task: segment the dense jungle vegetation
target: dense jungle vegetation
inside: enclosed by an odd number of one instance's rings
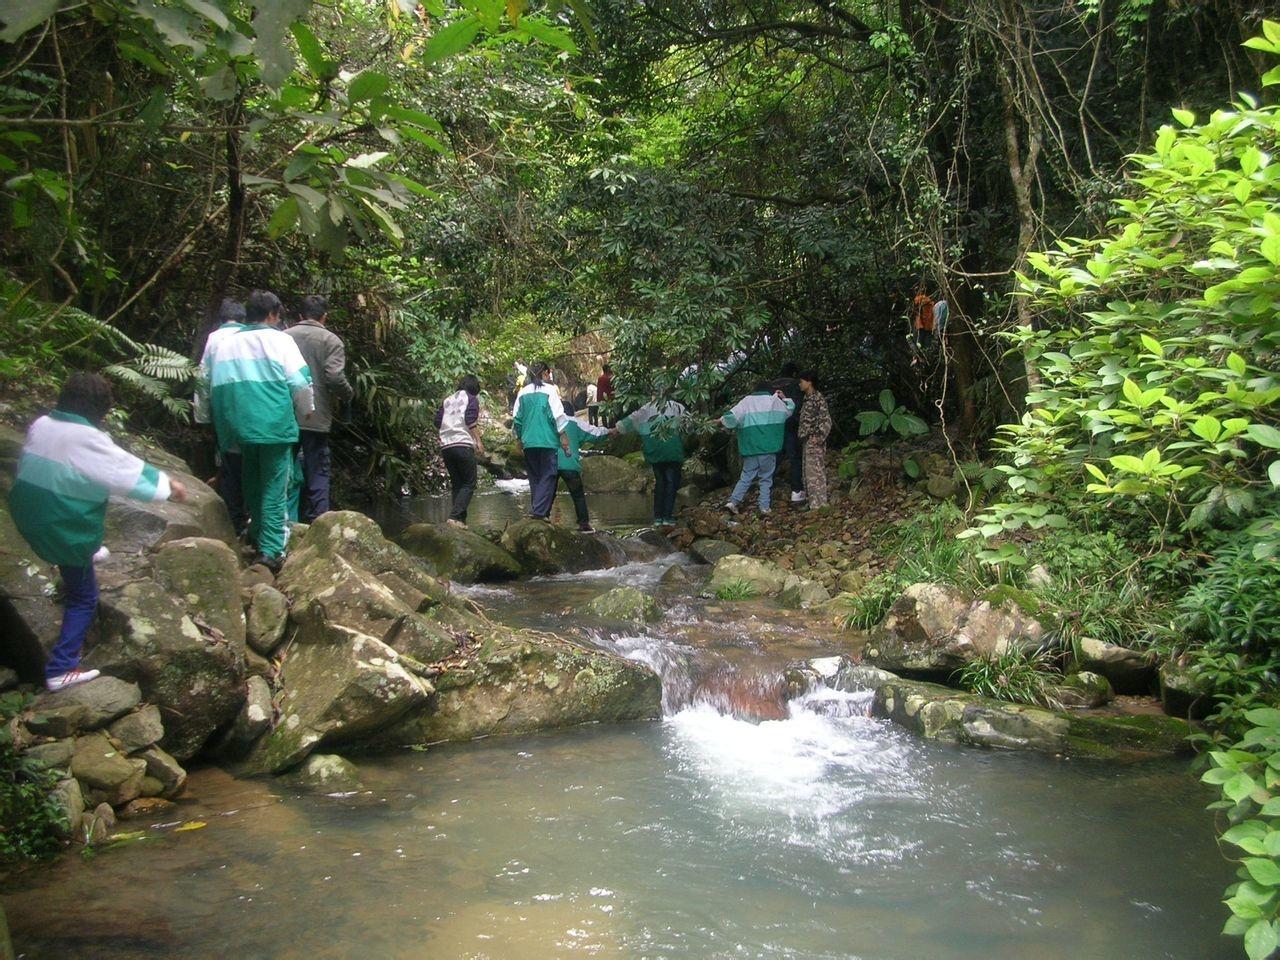
[[[625,406],[657,389],[704,410],[789,361],[819,370],[843,443],[858,442],[858,414],[892,391],[878,427],[943,422],[956,460],[996,466],[931,538],[909,547],[917,565],[936,555],[939,573],[1022,587],[1030,559],[1073,571],[1073,593],[1056,599],[1064,632],[1160,646],[1201,684],[1221,809],[1242,876],[1227,901],[1251,957],[1269,956],[1280,932],[1280,713],[1272,708],[1280,631],[1276,345],[1280,302],[1279,26],[1237,0],[923,3],[846,0],[573,0],[532,6],[525,0],[284,0],[256,5],[236,0],[8,0],[0,5],[0,388],[10,400],[38,396],[68,369],[104,365],[120,386],[131,423],[182,444],[194,349],[222,298],[267,286],[293,305],[306,292],[328,295],[355,374],[357,397],[334,446],[352,482],[393,492],[424,489],[435,470],[427,415],[459,374],[476,370],[498,398],[513,360],[548,359],[577,381],[612,358]],[[907,309],[918,288],[952,305],[945,333],[922,347],[913,339]],[[866,617],[891,588],[881,582],[867,596]]]

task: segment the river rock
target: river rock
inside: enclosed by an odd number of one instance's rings
[[[466,528],[447,524],[419,523],[409,527],[400,535],[399,542],[408,552],[419,559],[432,575],[464,583],[498,582],[518,578],[521,573],[521,565],[511,553],[482,536]]]
[[[968,638],[957,637],[959,627],[969,606],[969,600],[956,588],[941,584],[919,583],[909,586],[893,604],[885,620],[872,631],[865,655],[868,663],[890,671],[934,674],[955,672],[976,655]]]
[[[787,577],[778,599],[781,605],[793,609],[808,609],[822,604],[832,599],[826,588],[819,583],[793,574]]]
[[[233,649],[243,655],[246,628],[240,589],[240,569],[236,555],[225,542],[205,537],[189,537],[165,543],[156,553],[153,564],[154,578],[165,589],[183,599],[189,612],[220,633]]]
[[[518,734],[591,722],[620,723],[661,717],[661,680],[647,667],[618,656],[542,635],[495,633],[483,638],[478,648],[468,652],[469,663],[446,671],[436,679],[436,709],[415,711],[379,739],[385,745],[413,745],[501,734]]]
[[[152,580],[135,580],[104,589],[99,610],[100,640],[85,655],[84,664],[137,683],[147,700],[159,706],[166,733],[161,745],[181,761],[197,754],[213,732],[231,721],[240,707],[245,671],[244,645],[220,633],[201,629],[188,613],[184,603]]]
[[[1052,697],[1063,706],[1069,708],[1098,708],[1114,699],[1114,692],[1109,681],[1101,675],[1083,671],[1067,675],[1061,684],[1055,686],[1051,691]]]
[[[280,705],[280,720],[272,730],[258,741],[245,764],[249,773],[276,773],[298,764],[319,746],[359,742],[397,722],[410,710],[426,703],[432,686],[408,671],[395,650],[377,639],[338,624],[313,622],[303,625],[282,669],[283,694]]]
[[[502,546],[518,560],[526,572],[541,575],[609,568],[625,564],[628,560],[626,553],[613,537],[602,534],[589,534],[553,525],[543,520],[527,519],[509,525],[502,535]]]
[[[1195,674],[1189,666],[1177,661],[1168,661],[1159,668],[1158,675],[1161,701],[1164,711],[1171,716],[1195,719],[1202,719],[1212,713],[1217,705],[1212,684]]]
[[[682,564],[677,563],[667,568],[659,579],[659,583],[666,588],[678,589],[690,586],[694,582],[687,570]]]
[[[307,789],[325,792],[348,792],[362,789],[356,765],[341,756],[330,754],[313,754],[288,776],[289,782],[297,786]]]
[[[240,756],[247,752],[256,740],[270,728],[273,716],[272,693],[266,680],[260,676],[251,676],[247,679],[245,701],[232,726],[220,746],[223,752],[232,756]]]
[[[776,596],[783,590],[790,575],[786,570],[774,563],[738,554],[731,554],[717,561],[706,589],[712,596],[725,587],[742,583],[750,584],[757,596]]]
[[[713,565],[722,559],[731,555],[740,554],[740,548],[727,541],[704,537],[695,540],[689,547],[689,552],[692,557],[700,562]]]
[[[84,796],[79,782],[75,778],[68,777],[59,781],[49,796],[58,810],[61,826],[60,833],[64,836],[74,836],[79,832],[85,808]]]
[[[104,802],[116,805],[125,803],[140,795],[142,778],[147,772],[147,764],[139,759],[128,758],[114,746],[105,734],[99,732],[76,738],[70,771],[81,785],[88,803],[95,804]]]
[[[186,772],[174,757],[158,746],[152,746],[137,754],[137,758],[145,763],[146,779],[153,779],[159,783],[160,787],[158,794],[146,791],[148,795],[162,795],[169,798],[179,795],[185,787],[187,776]]]
[[[1002,655],[1012,650],[1033,651],[1043,644],[1045,631],[1037,616],[1041,606],[1033,595],[1024,591],[998,587],[970,604],[956,630],[957,639],[969,641],[978,655],[987,657]]]
[[[288,625],[289,603],[285,595],[271,585],[264,583],[254,583],[244,594],[247,598],[246,641],[252,651],[263,657],[270,657],[284,638]]]
[[[652,471],[644,466],[621,458],[605,455],[582,457],[582,478],[585,489],[592,495],[625,493],[645,493],[652,489],[653,481]]]
[[[662,619],[662,610],[652,597],[632,587],[621,586],[613,589],[592,599],[586,606],[587,613],[610,620],[634,622],[656,622]]]
[[[74,753],[74,739],[67,738],[36,745],[28,748],[24,753],[24,757],[45,769],[68,770]]]
[[[172,809],[175,805],[172,801],[164,799],[156,795],[148,795],[145,788],[147,778],[144,777],[144,787],[143,795],[125,805],[117,812],[120,819],[133,819],[154,816]]]
[[[72,736],[89,728],[88,719],[90,715],[89,708],[82,704],[71,704],[42,707],[38,704],[23,720],[23,725],[29,733],[34,735],[63,738]]]
[[[1156,681],[1155,657],[1151,654],[1086,637],[1079,641],[1077,649],[1077,666],[1082,670],[1099,674],[1107,678],[1117,693],[1138,694],[1149,692]]]
[[[1185,722],[1172,717],[1144,715],[1061,713],[1034,706],[1006,703],[921,681],[899,680],[880,685],[875,694],[872,711],[928,739],[945,740],[969,745],[1028,750],[1108,760],[1131,760],[1186,752],[1190,730]]]
[[[123,750],[127,753],[133,753],[159,742],[165,734],[159,709],[153,705],[146,705],[140,709],[128,714],[112,723],[109,728],[109,734],[120,743]]]
[[[141,692],[136,684],[124,681],[115,676],[101,676],[91,681],[55,692],[46,693],[37,698],[34,705],[35,711],[82,707],[85,711],[78,725],[78,730],[95,730],[133,710],[141,701]],[[76,731],[70,730],[66,733],[50,735],[65,736]]]

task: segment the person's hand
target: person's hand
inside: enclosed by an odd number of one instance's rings
[[[182,482],[175,479],[170,479],[170,492],[169,499],[179,503],[187,501],[188,497],[188,492],[186,486]]]
[[[562,436],[560,446],[566,456],[570,456],[570,444],[568,438]]]
[[[780,389],[774,391],[775,396],[780,399],[785,399],[784,392]]]

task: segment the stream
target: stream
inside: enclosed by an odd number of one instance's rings
[[[695,587],[667,589],[658,579],[680,554],[606,571],[463,589],[500,620],[573,634],[650,664],[664,680],[664,721],[618,727],[596,726],[357,759],[365,790],[349,795],[311,796],[274,781],[237,781],[213,767],[192,773],[186,796],[161,824],[125,823],[148,837],[86,858],[73,855],[10,878],[1,893],[20,957],[493,958],[762,958],[900,960],[1154,958],[1235,958],[1240,945],[1219,935],[1224,912],[1218,899],[1232,872],[1217,852],[1206,804],[1212,797],[1179,762],[1115,766],[928,743],[869,715],[867,696],[819,689],[789,702],[780,672],[788,661],[841,652],[845,639],[759,605],[697,600]],[[655,628],[617,634],[577,613],[585,601],[622,582],[657,596],[668,616]]]

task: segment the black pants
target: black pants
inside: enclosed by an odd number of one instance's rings
[[[798,425],[793,428],[791,424],[795,420],[794,416],[787,421],[784,431],[784,443],[783,450],[779,453],[776,472],[780,473],[784,458],[789,464],[789,484],[792,492],[803,492],[805,488],[804,481],[802,447],[798,433]]]
[[[457,444],[442,448],[442,454],[450,479],[452,501],[450,519],[466,522],[469,505],[476,488],[477,471],[474,447],[466,444]]]
[[[303,460],[304,483],[300,503],[299,518],[302,523],[310,523],[331,510],[331,499],[330,495],[332,466],[328,432],[300,430],[300,441]]]
[[[677,494],[681,483],[682,461],[672,461],[651,464],[655,476],[654,499],[654,521],[675,520]]]
[[[524,448],[524,460],[531,493],[531,514],[535,517],[546,519],[550,515],[558,483],[557,452],[554,448]]]
[[[565,486],[573,501],[578,522],[580,526],[589,524],[589,513],[581,473],[577,471],[559,471],[559,479],[564,482]]]
[[[218,480],[218,492],[226,505],[236,534],[243,535],[248,527],[248,518],[244,500],[242,474],[242,455],[238,452],[219,451]]]

